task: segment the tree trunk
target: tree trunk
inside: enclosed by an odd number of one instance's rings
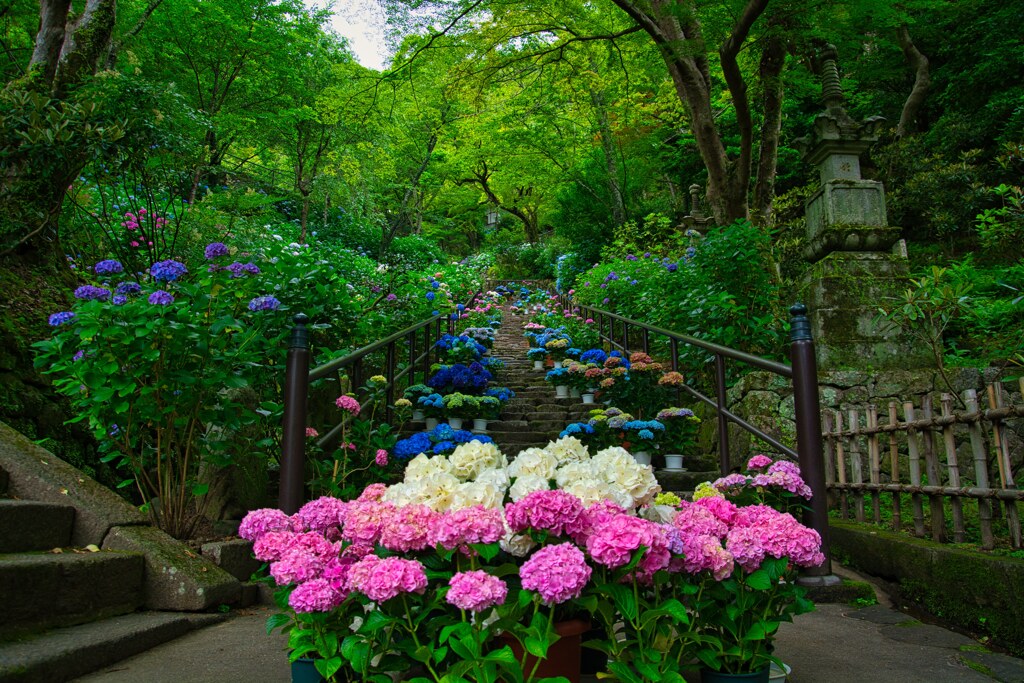
[[[777,171],[778,149],[781,131],[783,95],[784,91],[781,75],[785,62],[786,53],[781,39],[773,36],[767,43],[762,54],[759,69],[762,92],[761,97],[763,120],[753,201],[754,205],[753,219],[756,224],[762,227],[769,227],[774,223],[773,204]]]
[[[915,131],[919,111],[925,102],[930,85],[929,59],[917,49],[912,40],[907,25],[903,23],[897,31],[898,40],[907,62],[915,71],[915,81],[911,91],[904,105],[896,133],[897,137],[903,137]]]
[[[30,60],[28,78],[37,83],[45,84],[47,91],[52,83],[56,72],[61,49],[64,43],[71,0],[42,0],[40,8],[40,27],[35,39],[34,51]]]
[[[618,165],[618,150],[613,137],[605,100],[604,92],[591,88],[590,93],[591,99],[597,118],[598,129],[605,161],[608,188],[611,201],[611,208],[613,224],[617,226],[623,224],[626,219],[626,213]],[[592,59],[591,68],[596,72],[597,66]]]
[[[311,202],[309,193],[303,193],[302,195],[301,226],[299,244],[306,244],[308,219]]]
[[[116,0],[87,0],[83,14],[75,20],[73,30],[65,38],[53,83],[52,91],[56,97],[63,97],[71,87],[80,83],[87,77],[96,73],[101,58],[107,54],[116,20]]]

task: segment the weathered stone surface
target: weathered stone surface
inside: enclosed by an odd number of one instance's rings
[[[899,584],[900,596],[964,628],[977,629],[983,624],[999,644],[1018,654],[1024,653],[1024,560],[975,552],[851,523],[832,520],[829,525],[832,548],[837,557],[847,558],[852,565],[870,574]]]
[[[71,628],[54,630],[34,639],[0,644],[0,680],[11,683],[35,683],[41,681],[67,681],[186,634],[192,627],[187,617],[181,614],[156,612],[129,614]]]
[[[150,609],[178,611],[197,611],[237,601],[241,590],[239,581],[207,559],[193,553],[185,546],[158,529],[150,527],[114,527],[107,536],[102,548],[108,549],[137,551],[145,554],[145,606]]]
[[[9,554],[0,556],[0,586],[4,587],[3,618],[0,622],[0,639],[28,631],[76,624],[132,611],[141,604],[143,559],[138,554],[114,552],[80,553],[66,552],[61,554],[38,553]]]
[[[242,539],[205,543],[201,548],[202,555],[239,580],[245,582],[249,581],[253,573],[259,569],[262,563],[253,557],[253,542]]]
[[[908,622],[886,627],[882,629],[882,634],[891,640],[923,646],[936,647],[958,650],[962,647],[974,645],[975,641],[963,635],[932,625],[915,622]]]
[[[111,527],[148,523],[146,517],[134,507],[99,483],[44,449],[37,446],[24,436],[7,425],[0,422],[0,465],[10,474],[9,496],[63,505],[73,506],[76,510],[71,543],[78,546],[93,544],[100,545]]]
[[[0,499],[0,553],[7,553],[36,551],[68,546],[70,542],[74,517],[74,507],[28,501]]]

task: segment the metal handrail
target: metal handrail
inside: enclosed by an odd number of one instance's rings
[[[564,294],[559,299],[565,312],[583,312],[598,322],[599,338],[627,353],[630,349],[630,327],[641,330],[641,348],[649,354],[651,334],[662,335],[669,340],[671,370],[678,371],[678,344],[682,343],[703,349],[714,354],[716,397],[712,399],[686,384],[682,388],[690,395],[715,409],[718,423],[719,457],[720,472],[727,475],[730,466],[728,426],[731,422],[789,456],[798,459],[803,477],[812,491],[811,503],[804,513],[804,523],[816,530],[822,538],[822,551],[827,559],[821,566],[808,569],[805,575],[812,584],[815,580],[828,581],[833,580],[829,555],[829,535],[820,404],[815,353],[806,306],[797,302],[790,309],[790,365],[762,358],[734,349],[627,318],[621,315],[590,306],[575,304]],[[789,448],[726,408],[726,359],[734,360],[791,379],[793,390],[797,449]],[[621,323],[621,341],[616,339],[616,321]],[[605,320],[609,322],[605,334]]]
[[[407,376],[414,377],[419,365],[425,380],[429,372],[430,353],[441,334],[443,315],[437,314],[339,358],[333,359],[311,370],[308,323],[310,318],[301,313],[294,316],[294,325],[288,352],[286,368],[279,505],[283,511],[292,514],[302,506],[305,462],[305,444],[310,382],[329,376],[343,368],[353,366],[352,383],[355,387],[361,384],[361,363],[366,356],[384,350],[386,355],[384,372],[385,384],[386,419],[390,420],[396,381]],[[409,346],[408,364],[402,371],[396,371],[397,359],[396,344],[407,339]],[[331,429],[317,443],[321,448],[331,444],[342,433],[343,421]],[[463,306],[470,307],[482,291],[476,289]],[[448,316],[447,332],[454,333],[456,320]],[[421,352],[417,355],[417,338],[423,330]]]

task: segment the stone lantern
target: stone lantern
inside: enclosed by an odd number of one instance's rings
[[[819,167],[821,187],[806,203],[807,260],[812,264],[802,283],[811,313],[812,330],[817,346],[819,369],[858,368],[909,368],[926,366],[930,357],[926,349],[917,349],[910,338],[878,318],[878,308],[892,306],[892,299],[905,288],[909,269],[904,242],[900,238],[900,228],[888,224],[883,183],[861,178],[860,157],[878,139],[876,131],[883,119],[875,116],[860,122],[854,121],[845,110],[835,47],[830,45],[822,51],[822,91],[825,110],[816,117],[811,135],[798,141],[804,160]]]

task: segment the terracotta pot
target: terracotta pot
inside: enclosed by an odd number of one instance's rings
[[[579,619],[557,622],[553,627],[560,638],[548,649],[547,658],[541,661],[537,669],[536,679],[563,676],[572,683],[580,683],[581,675],[581,635],[591,628],[589,622]],[[503,643],[510,645],[517,660],[522,662],[523,651],[518,641],[510,635],[502,634],[499,637]],[[527,655],[524,666],[524,674],[528,675],[536,661],[534,657]]]

